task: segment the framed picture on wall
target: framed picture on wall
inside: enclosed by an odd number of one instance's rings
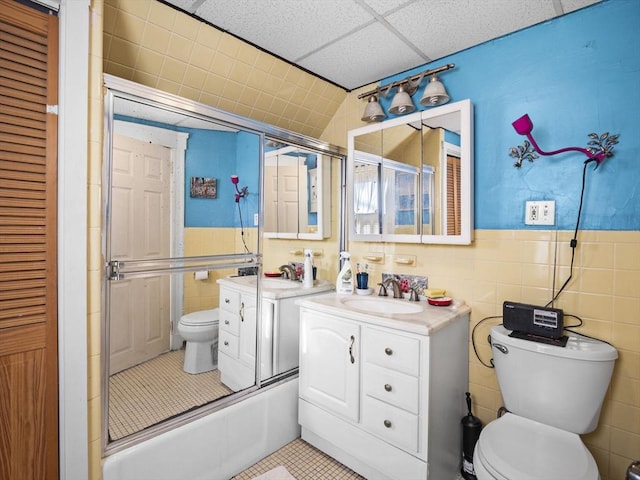
[[[204,198],[213,199],[217,198],[217,178],[199,177],[191,177],[190,194],[191,198]]]

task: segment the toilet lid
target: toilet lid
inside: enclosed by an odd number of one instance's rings
[[[193,312],[182,316],[180,320],[180,324],[187,326],[200,326],[213,325],[218,324],[218,309],[212,309],[210,310],[205,310]]]
[[[539,479],[592,480],[599,478],[597,466],[594,459],[577,434],[568,432],[508,413],[488,424],[482,431],[476,447],[483,466],[498,479],[534,480]]]

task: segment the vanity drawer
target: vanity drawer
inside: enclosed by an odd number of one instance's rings
[[[219,333],[218,351],[223,353],[234,359],[237,359],[239,355],[239,344],[238,337],[227,332],[221,330]]]
[[[416,376],[419,374],[420,347],[420,341],[416,338],[397,334],[387,330],[381,330],[373,328],[365,328],[363,334],[363,346],[364,362],[371,363],[386,368]]]
[[[418,378],[374,365],[366,362],[363,366],[363,390],[364,394],[393,405],[415,414],[419,414],[419,382]]]
[[[236,336],[240,334],[240,317],[237,312],[231,312],[224,310],[219,310],[219,330],[228,332]]]
[[[413,452],[418,452],[419,419],[418,416],[409,413],[401,409],[392,406],[368,396],[364,396],[362,404],[362,427],[381,438],[385,441],[405,450]]]
[[[240,304],[240,292],[221,287],[220,290],[220,294],[219,305],[220,311],[227,311],[232,312],[236,314],[239,312]]]

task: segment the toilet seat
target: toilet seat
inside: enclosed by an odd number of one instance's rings
[[[218,309],[212,309],[210,310],[196,311],[182,316],[179,323],[185,326],[211,326],[219,324],[218,315]]]
[[[512,414],[508,413],[488,424],[482,431],[476,449],[477,458],[481,465],[496,480],[540,480],[545,479],[582,480],[598,480],[599,474],[595,461],[577,434],[572,433]]]

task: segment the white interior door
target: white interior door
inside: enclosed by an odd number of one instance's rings
[[[279,233],[283,233],[298,234],[299,207],[298,165],[287,166],[278,164],[278,229]]]
[[[111,236],[111,260],[138,260],[170,257],[170,206],[171,150],[155,144],[120,135],[114,135],[111,202],[112,215]],[[152,358],[169,349],[170,317],[170,279],[167,274],[147,277],[127,279],[112,284],[110,298],[110,373],[114,373]]]

